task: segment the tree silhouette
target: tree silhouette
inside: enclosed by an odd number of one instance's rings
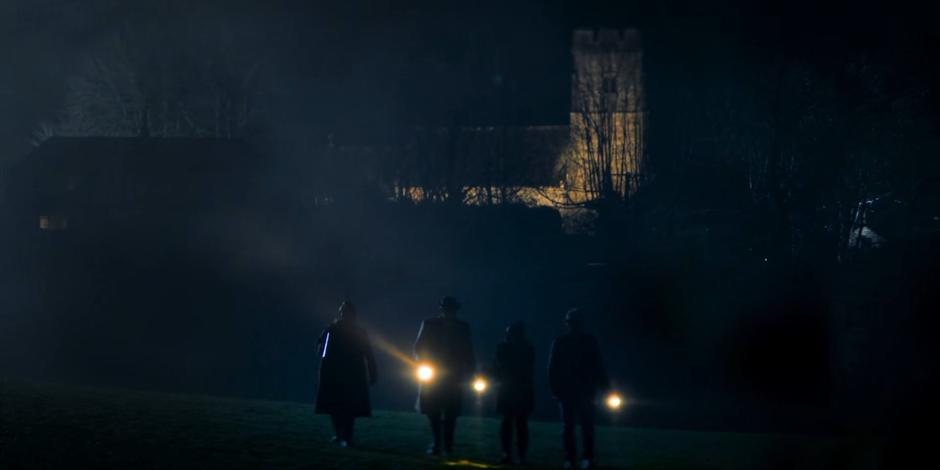
[[[55,117],[41,124],[34,135],[37,143],[52,135],[73,136],[124,136],[233,138],[246,136],[259,126],[259,116],[265,100],[261,85],[263,62],[260,52],[245,46],[227,25],[199,29],[183,20],[175,23],[151,27],[124,28],[89,50],[81,60],[77,72],[68,77],[64,105]]]

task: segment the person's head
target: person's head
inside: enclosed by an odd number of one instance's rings
[[[516,321],[508,326],[506,329],[506,342],[512,342],[524,340],[525,336],[525,326],[524,322],[520,321]]]
[[[442,314],[446,317],[456,317],[457,312],[460,308],[460,304],[455,297],[451,296],[446,296],[441,299],[440,304],[440,310]]]
[[[578,308],[572,308],[566,313],[565,318],[565,324],[567,328],[571,331],[578,332],[583,331],[584,323],[584,315],[582,311]]]
[[[345,300],[340,306],[338,311],[340,319],[352,320],[356,320],[357,316],[357,313],[355,308],[351,301]]]

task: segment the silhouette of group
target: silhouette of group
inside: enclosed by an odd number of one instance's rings
[[[414,360],[419,372],[419,386],[416,410],[428,417],[432,438],[427,454],[435,456],[453,456],[456,425],[468,387],[478,371],[469,324],[456,316],[461,304],[453,296],[441,299],[439,315],[422,321],[413,349]],[[553,341],[548,366],[548,376],[551,393],[560,405],[565,468],[594,468],[594,431],[596,400],[599,394],[611,388],[595,337],[584,330],[584,313],[574,308],[565,314],[566,331]],[[343,448],[353,445],[354,418],[371,416],[369,388],[377,380],[375,360],[366,331],[357,323],[357,312],[351,302],[346,301],[339,307],[339,315],[320,335],[317,352],[321,358],[315,413],[330,415],[334,430],[333,441]],[[497,391],[496,406],[501,419],[500,428],[501,464],[525,463],[529,440],[528,419],[533,410],[535,395],[535,350],[526,337],[524,323],[517,321],[507,327],[504,340],[497,345],[494,359],[489,371]],[[575,437],[575,425],[581,427],[582,447],[579,462]],[[513,459],[513,434],[517,458]]]

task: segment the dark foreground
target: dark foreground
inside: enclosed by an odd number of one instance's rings
[[[309,468],[332,469],[373,468],[493,468],[497,452],[496,420],[488,418],[464,418],[459,425],[457,455],[452,461],[427,458],[422,452],[428,440],[423,417],[413,413],[378,412],[375,417],[357,422],[358,448],[342,449],[329,445],[330,429],[327,418],[314,415],[309,404],[249,400],[0,381],[0,468],[265,468]],[[603,426],[598,433],[600,462],[606,468],[654,469],[863,468],[867,453],[859,443],[840,438],[656,430]],[[559,468],[558,427],[555,423],[532,423],[531,468]]]

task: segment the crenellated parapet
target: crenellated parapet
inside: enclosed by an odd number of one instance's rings
[[[625,51],[634,51],[638,52],[641,50],[640,35],[638,30],[632,29],[578,29],[573,32],[573,41],[572,45],[574,50],[597,49],[611,49]]]

